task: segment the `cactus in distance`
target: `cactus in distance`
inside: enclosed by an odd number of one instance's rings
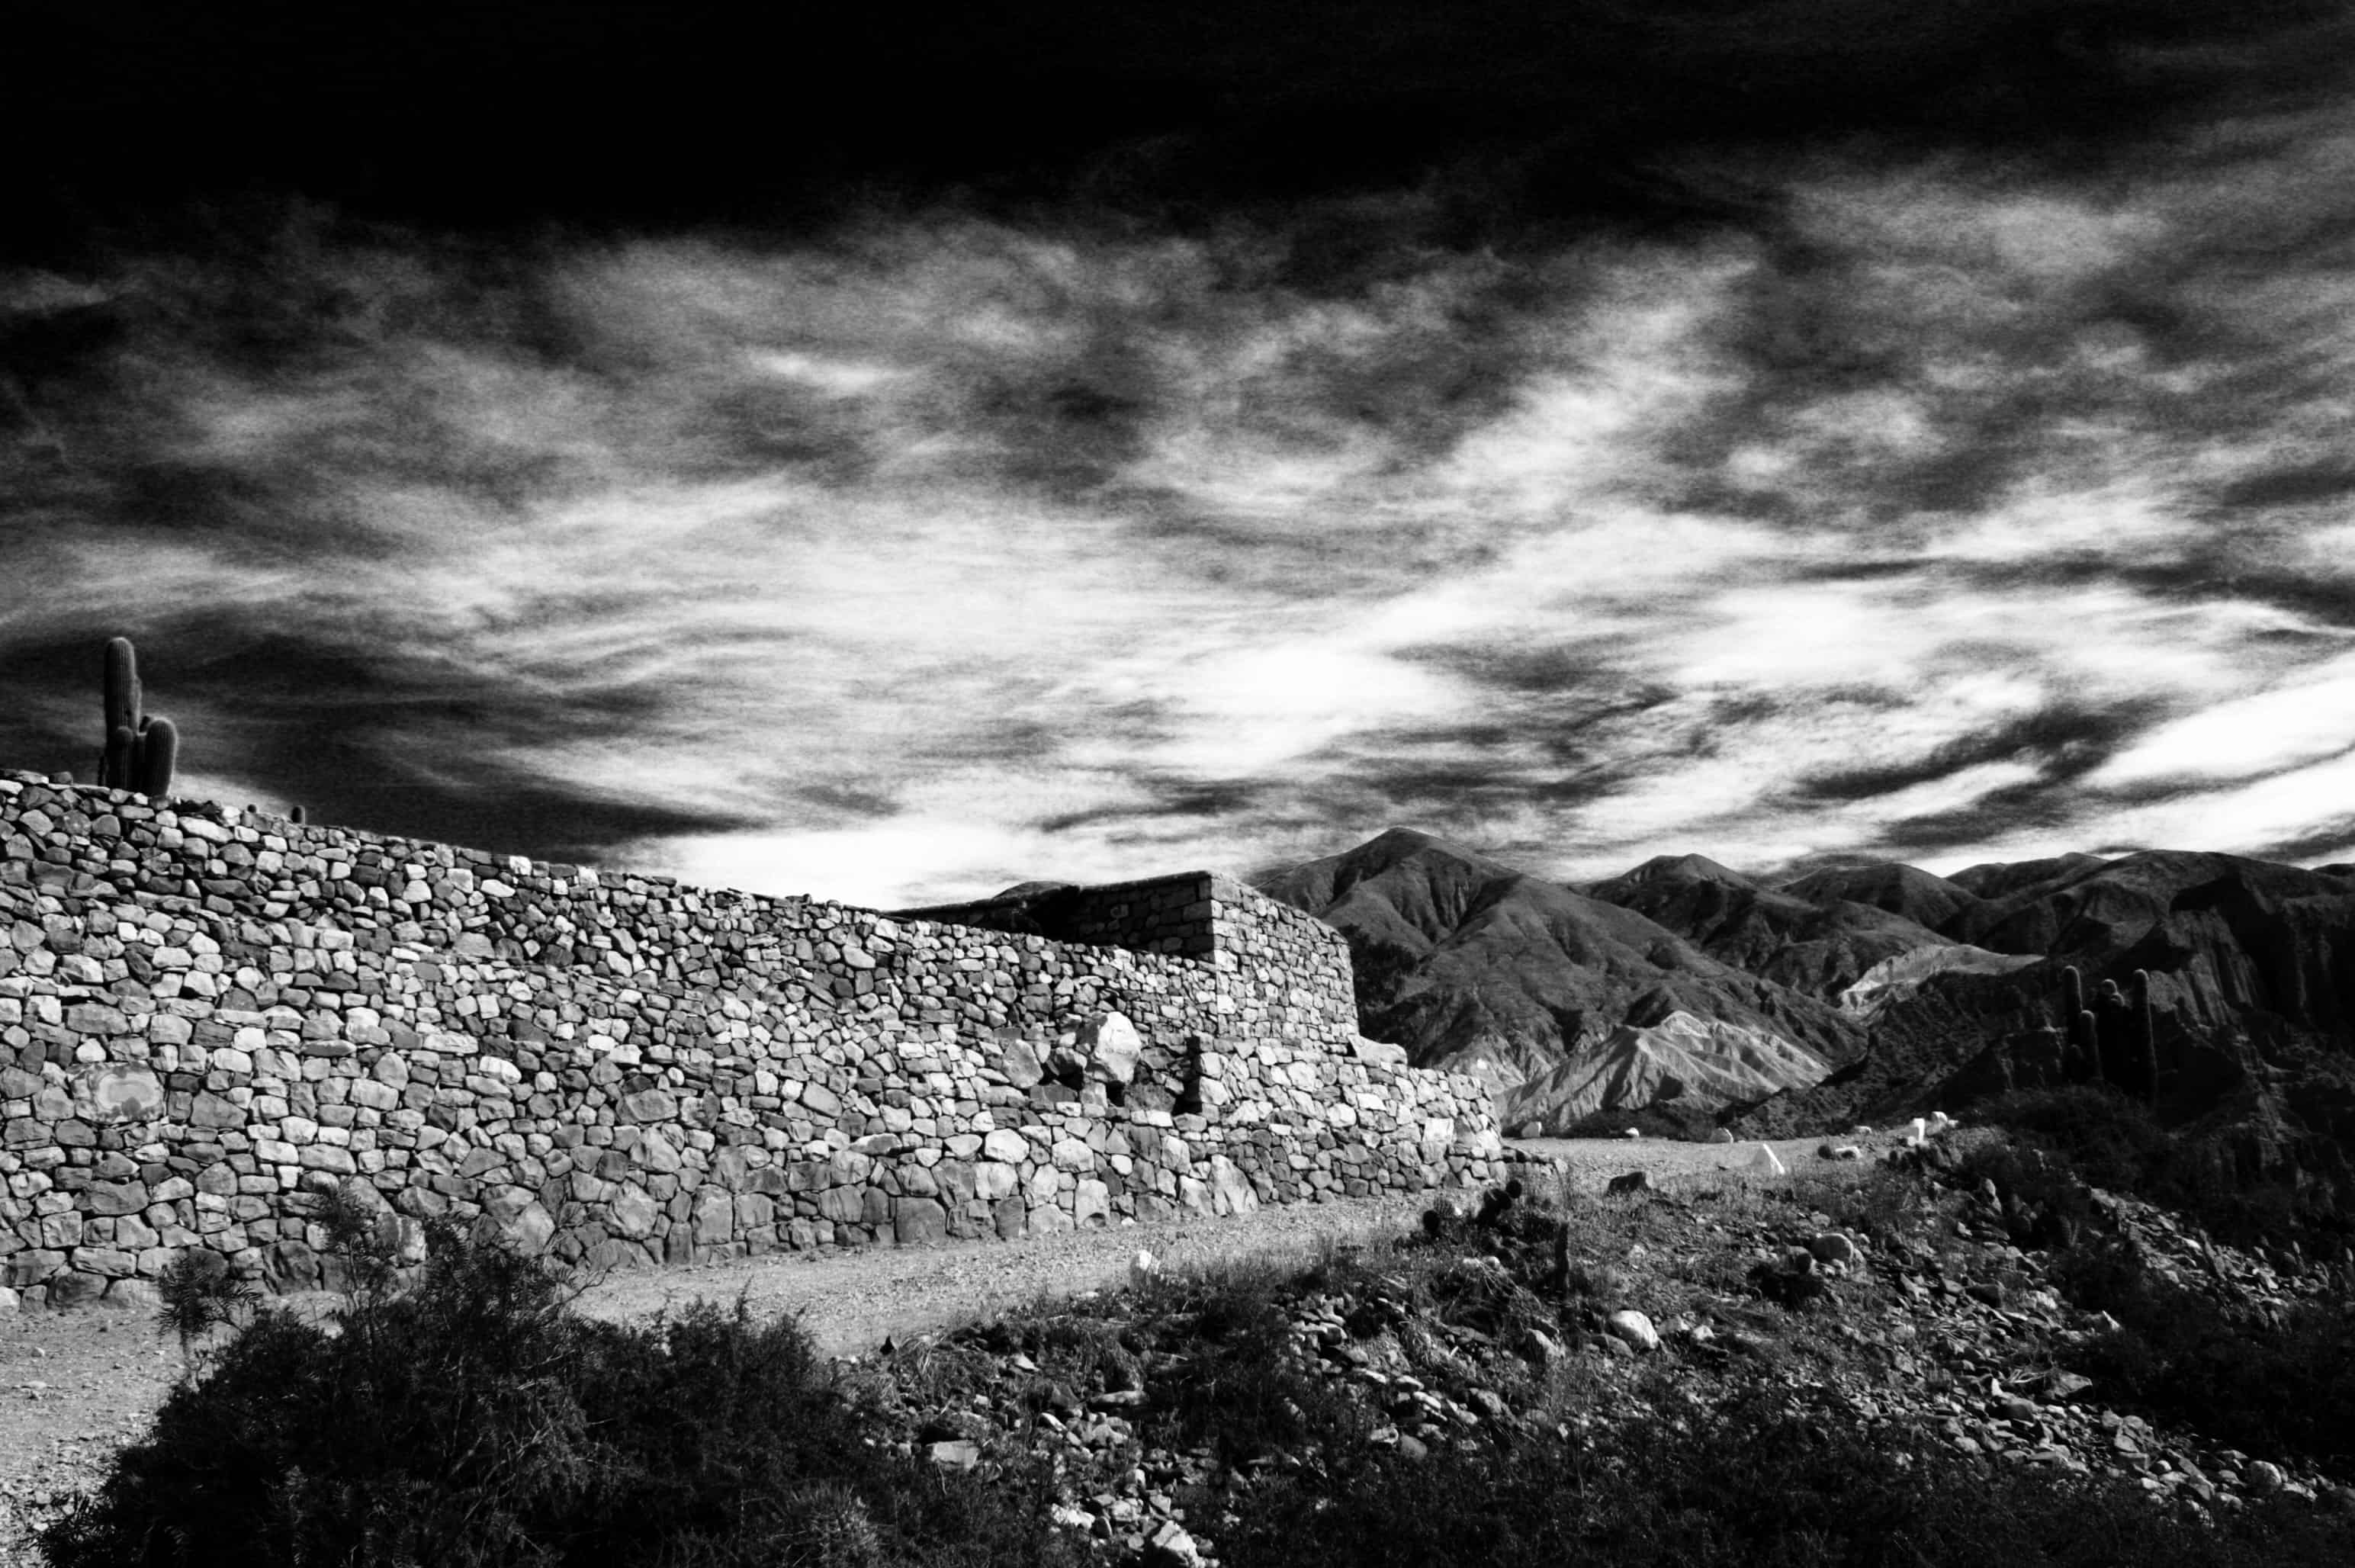
[[[106,643],[103,657],[103,707],[106,738],[97,781],[103,785],[159,798],[169,795],[176,760],[177,733],[170,720],[144,714],[133,646],[127,638],[118,636]]]

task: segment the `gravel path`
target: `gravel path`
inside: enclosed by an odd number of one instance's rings
[[[1241,1218],[1169,1220],[1023,1240],[788,1254],[678,1268],[616,1273],[587,1288],[581,1309],[609,1320],[630,1320],[707,1298],[725,1305],[743,1296],[757,1316],[796,1311],[822,1351],[837,1357],[867,1353],[884,1339],[986,1318],[1046,1296],[1065,1296],[1121,1283],[1140,1247],[1168,1267],[1263,1256],[1307,1258],[1329,1243],[1396,1235],[1415,1226],[1430,1195],[1268,1207]],[[142,1431],[179,1371],[178,1350],[159,1340],[147,1317],[91,1309],[67,1313],[27,1312],[0,1318],[0,1568],[33,1563],[27,1532],[60,1495],[91,1482],[108,1453]],[[1751,1174],[1726,1170],[1757,1147],[1651,1140],[1523,1140],[1517,1147],[1553,1162],[1578,1192],[1599,1193],[1609,1178],[1641,1169],[1663,1188],[1719,1184]],[[1820,1162],[1815,1138],[1771,1144],[1792,1172],[1859,1179],[1872,1162]],[[1885,1135],[1865,1141],[1869,1157],[1894,1142]],[[317,1309],[330,1297],[296,1298],[294,1305]]]
[[[1262,1256],[1309,1257],[1328,1243],[1398,1234],[1415,1226],[1432,1198],[1423,1195],[1271,1207],[1231,1219],[1189,1218],[1070,1232],[1016,1243],[958,1243],[922,1248],[782,1254],[689,1267],[613,1275],[584,1294],[581,1308],[602,1317],[624,1321],[701,1298],[728,1303],[742,1295],[756,1316],[796,1311],[823,1352],[838,1356],[864,1353],[885,1339],[986,1318],[1044,1296],[1118,1285],[1140,1247],[1167,1266]],[[1756,1144],[1728,1146],[1633,1140],[1545,1139],[1517,1144],[1564,1170],[1576,1191],[1598,1194],[1611,1178],[1640,1169],[1663,1188],[1721,1183],[1746,1174],[1723,1168],[1755,1152]],[[1787,1168],[1813,1175],[1860,1179],[1870,1161],[1828,1163],[1816,1157],[1818,1139],[1773,1144]],[[1885,1136],[1869,1141],[1876,1151],[1894,1141]]]

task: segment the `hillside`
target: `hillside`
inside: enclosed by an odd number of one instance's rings
[[[2144,1099],[2209,1149],[2220,1180],[2278,1183],[2321,1211],[2345,1211],[2355,1139],[2355,880],[2220,853],[2165,851],[1975,866],[1948,879],[1894,863],[1821,869],[1773,887],[1698,855],[1663,857],[1577,891],[1425,834],[1396,828],[1354,849],[1261,877],[1263,891],[1327,920],[1350,940],[1363,1032],[1406,1047],[1415,1061],[1452,1062],[1491,1076],[1511,1127],[1534,1119],[1559,1125],[1593,1111],[1665,1110],[1756,1136],[1826,1130],[2097,1075]],[[2062,997],[2069,965],[2108,1046],[2099,1068],[2067,1043]]]
[[[1668,1099],[1707,1112],[1811,1083],[1861,1057],[1866,1033],[1834,1005],[1736,965],[1638,912],[1538,879],[1426,834],[1399,828],[1350,851],[1261,880],[1261,891],[1325,919],[1349,938],[1363,1033],[1406,1047],[1415,1063],[1478,1073],[1499,1086],[1508,1126],[1537,1120],[1551,1125],[1606,1104]]]

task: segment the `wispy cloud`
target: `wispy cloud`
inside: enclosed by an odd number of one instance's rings
[[[1291,230],[1263,223],[1185,238],[1066,221],[880,216],[817,239],[568,241],[494,256],[418,234],[298,226],[258,259],[125,262],[106,276],[20,275],[0,288],[6,322],[91,315],[98,328],[11,372],[0,741],[14,763],[82,765],[91,650],[115,630],[142,641],[155,706],[182,720],[192,783],[231,798],[304,799],[320,816],[662,867],[701,879],[887,904],[977,894],[1024,877],[1101,878],[1327,851],[1405,819],[1575,878],[1687,848],[1760,869],[1867,854],[1953,865],[2014,853],[2160,841],[2332,858],[2355,731],[2355,469],[2340,450],[2355,383],[2349,133],[2309,113],[2218,122],[2214,137],[2142,169],[2051,173],[1988,154],[1786,158],[1742,172],[1775,197],[1764,218],[1677,239],[1588,236],[1499,251],[1424,250],[1343,287],[1302,281]]]

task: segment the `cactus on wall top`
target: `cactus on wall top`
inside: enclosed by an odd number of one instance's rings
[[[133,646],[127,638],[118,636],[106,643],[103,657],[103,708],[106,739],[98,778],[101,784],[160,798],[169,794],[176,760],[176,731],[170,720],[144,715]]]

